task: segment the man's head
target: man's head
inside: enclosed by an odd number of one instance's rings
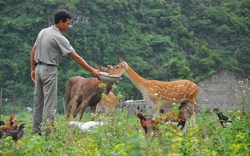
[[[57,28],[61,31],[65,32],[69,29],[67,28],[70,28],[70,24],[72,16],[67,10],[59,10],[55,12],[54,15],[54,22]]]

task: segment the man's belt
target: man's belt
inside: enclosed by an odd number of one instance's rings
[[[47,64],[42,62],[38,62],[34,64],[36,65],[34,66],[41,65],[53,66],[57,67],[57,65],[51,64]]]

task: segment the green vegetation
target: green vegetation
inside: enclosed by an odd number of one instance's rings
[[[30,134],[31,130],[31,116],[24,114],[19,119],[18,124],[26,123],[26,134],[15,144],[10,137],[0,140],[0,155],[9,156],[13,155],[20,156],[24,155],[31,156],[39,156],[43,155],[50,156],[73,156],[77,155],[94,156],[108,156],[112,155],[127,156],[141,156],[139,155],[157,156],[161,155],[172,156],[182,155],[197,156],[225,155],[232,156],[248,156],[250,149],[250,128],[249,130],[250,122],[249,118],[250,113],[248,110],[245,115],[241,120],[239,117],[236,110],[231,112],[232,114],[236,114],[231,127],[224,128],[220,125],[218,117],[208,111],[203,111],[207,113],[200,113],[190,120],[188,128],[184,134],[180,129],[170,124],[159,127],[159,131],[154,138],[150,138],[146,137],[137,117],[133,116],[127,116],[126,111],[122,111],[118,109],[115,118],[96,118],[96,120],[106,121],[108,124],[101,127],[95,127],[93,132],[81,132],[79,128],[75,127],[67,128],[68,121],[65,120],[65,116],[60,115],[56,116],[57,123],[56,124],[57,132],[53,132],[48,136],[40,136]],[[83,117],[83,122],[90,120],[90,113],[85,113]],[[4,119],[8,120],[7,115]],[[228,115],[226,111],[224,115]]]
[[[96,129],[91,133],[84,133],[75,128],[68,129],[64,115],[58,115],[56,125],[59,131],[48,136],[38,136],[29,134],[31,130],[31,113],[24,108],[33,106],[33,95],[34,85],[30,78],[30,51],[40,30],[52,24],[53,12],[60,8],[64,8],[72,12],[75,16],[72,20],[73,28],[63,35],[68,38],[75,49],[87,62],[93,66],[97,64],[105,66],[109,64],[115,65],[119,62],[118,57],[123,57],[132,68],[142,76],[148,79],[155,79],[165,81],[180,79],[198,80],[223,67],[229,68],[244,75],[249,76],[250,72],[250,33],[249,26],[250,4],[249,0],[189,0],[182,1],[172,0],[126,0],[122,1],[116,0],[75,0],[71,1],[53,0],[9,0],[0,2],[0,11],[1,15],[0,30],[1,37],[0,44],[0,86],[3,90],[2,109],[3,116],[0,120],[8,120],[8,116],[12,111],[18,116],[19,123],[26,123],[26,135],[16,144],[9,138],[0,140],[0,155],[25,155],[29,156],[44,155],[73,155],[130,155],[148,155],[152,156],[159,155],[231,155],[249,155],[250,141],[250,123],[249,118],[235,119],[231,128],[222,128],[216,116],[209,113],[201,113],[196,115],[195,120],[191,121],[188,130],[184,136],[180,130],[168,126],[159,129],[161,133],[153,139],[146,138],[137,118],[132,116],[128,117],[125,111],[117,113],[114,119],[105,118],[101,120],[109,121],[108,125]],[[58,69],[59,73],[58,112],[64,114],[65,85],[69,77],[79,75],[85,77],[91,77],[90,73],[82,68],[68,56],[63,56]],[[142,99],[141,94],[128,79],[124,78],[121,83],[117,84],[118,88],[115,93],[124,93],[126,99]],[[89,114],[85,112],[83,121],[90,121]],[[245,118],[250,116],[250,111],[246,110]],[[243,96],[242,103],[243,110],[245,101]]]
[[[103,65],[111,64],[115,65],[119,62],[118,57],[121,56],[141,75],[146,78],[167,81],[178,79],[188,79],[195,81],[206,76],[223,67],[227,67],[244,75],[249,75],[250,63],[250,49],[249,26],[250,4],[249,0],[206,0],[202,1],[198,0],[188,0],[184,1],[154,0],[141,1],[129,0],[124,1],[114,0],[104,0],[106,1],[94,0],[89,1],[83,0],[66,1],[56,0],[42,0],[38,1],[22,0],[10,0],[0,2],[1,17],[0,30],[1,34],[0,47],[0,85],[3,89],[3,97],[7,99],[32,97],[34,88],[30,76],[29,54],[38,33],[43,28],[49,26],[53,23],[53,12],[60,8],[64,8],[69,10],[75,15],[72,20],[73,28],[68,31],[65,35],[71,42],[77,52],[93,66],[96,64]],[[78,75],[86,77],[91,76],[89,72],[83,69],[68,56],[64,56],[59,65],[59,96],[65,96],[65,85],[68,79],[72,76]],[[135,87],[125,77],[119,85],[121,90],[118,92],[125,92],[125,99],[142,99],[141,95]],[[28,105],[32,105],[31,99]]]

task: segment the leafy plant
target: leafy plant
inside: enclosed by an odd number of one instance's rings
[[[83,132],[77,127],[68,128],[66,119],[64,115],[57,115],[55,127],[56,127],[58,131],[51,131],[51,134],[47,136],[41,136],[30,134],[31,130],[30,114],[18,120],[25,121],[30,121],[26,123],[25,135],[15,144],[10,137],[5,138],[0,140],[0,155],[32,155],[85,155],[93,155],[97,156],[106,155],[119,155],[123,156],[132,155],[192,155],[203,155],[207,156],[214,155],[244,155],[248,156],[250,147],[249,131],[250,122],[249,118],[244,118],[240,119],[236,114],[231,127],[222,128],[216,115],[206,112],[205,114],[199,113],[189,121],[187,130],[183,131],[170,123],[165,124],[160,126],[156,136],[152,138],[146,136],[144,131],[139,123],[139,119],[135,116],[129,116],[126,110],[118,108],[116,111],[115,117],[97,117],[96,120],[106,122],[103,126],[94,127],[92,131]],[[90,121],[89,114],[85,113],[83,116],[83,122]],[[249,110],[246,110],[246,116],[250,115]],[[233,110],[233,112],[237,112],[237,110]],[[8,119],[7,115],[4,119]],[[51,125],[49,123],[46,127]]]

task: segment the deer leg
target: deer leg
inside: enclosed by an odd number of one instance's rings
[[[87,106],[88,106],[86,102],[84,101],[83,101],[80,106],[79,111],[78,109],[79,113],[79,120],[83,119],[82,118],[82,116]]]
[[[95,106],[91,106],[91,120],[94,121],[94,115],[96,111],[96,106],[98,105],[93,105]]]
[[[185,124],[183,130],[183,134],[185,135],[186,130],[188,126],[189,119],[190,118],[186,119]]]
[[[193,113],[195,116],[196,112],[195,106],[196,104],[196,99],[198,95],[198,92],[196,92],[194,96],[193,96],[191,100],[193,108]]]
[[[72,106],[70,105],[68,105],[67,109],[66,120],[68,120],[69,119]]]
[[[107,115],[111,117],[113,116],[112,109],[112,108],[107,111]]]
[[[68,120],[70,116],[71,112],[74,112],[77,106],[77,100],[76,102],[75,98],[72,98],[68,104],[67,108],[67,112],[66,119]]]
[[[113,106],[112,111],[112,115],[114,118],[116,111],[116,106]]]
[[[82,118],[82,116],[86,108],[86,105],[83,109],[82,107],[79,113],[80,115],[79,116],[79,120],[83,119]]]
[[[104,108],[105,116],[105,117],[109,116],[109,110],[110,108],[108,106]]]
[[[76,118],[77,114],[79,114],[79,113],[82,108],[83,104],[84,106],[83,102],[84,104],[83,100],[81,104],[77,103],[77,107],[75,107],[73,115],[73,118]],[[84,107],[84,109],[85,109],[85,108]]]
[[[153,119],[157,117],[158,116],[160,112],[160,108],[158,104],[154,104],[156,105],[152,106],[153,110]],[[151,113],[150,112],[150,114],[151,114]]]
[[[75,108],[75,109],[73,113],[73,118],[76,118],[77,115],[80,110],[80,107],[79,107]]]

